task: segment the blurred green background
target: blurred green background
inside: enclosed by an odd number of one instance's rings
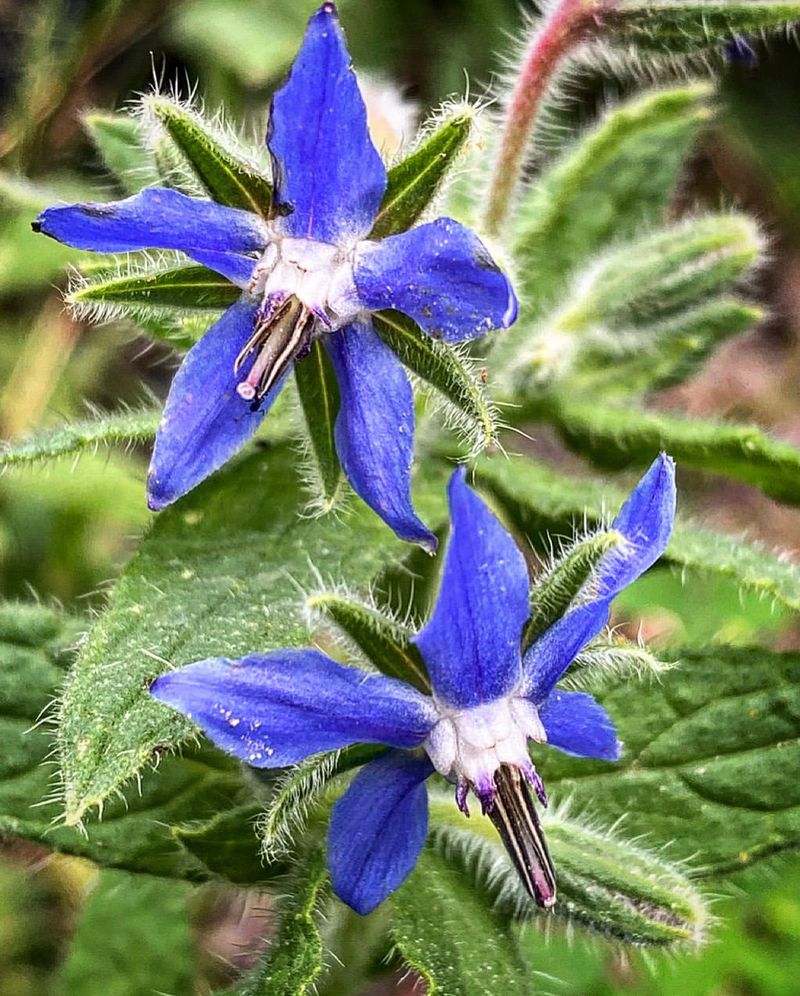
[[[92,327],[64,314],[59,290],[71,252],[30,232],[29,221],[45,202],[78,196],[99,199],[125,194],[110,179],[80,120],[87,109],[119,110],[155,83],[225,113],[248,136],[260,141],[269,97],[295,52],[314,0],[6,0],[0,7],[0,434],[12,441],[41,426],[80,416],[89,404],[110,410],[165,391],[175,362],[170,352],[121,323]],[[756,46],[758,65],[729,67],[720,83],[719,116],[687,166],[687,190],[713,204],[737,201],[756,213],[771,236],[771,253],[756,290],[772,315],[756,332],[729,344],[689,384],[653,400],[653,404],[699,414],[737,414],[800,443],[798,319],[800,306],[800,60],[794,42],[779,38]],[[744,996],[800,992],[800,861],[785,857],[746,872],[714,906],[719,922],[704,953],[684,956],[632,951],[552,925],[525,925],[524,938],[543,993],[598,994],[622,993]],[[81,613],[96,608],[148,519],[142,494],[147,453],[117,451],[5,474],[0,480],[0,584],[2,596],[56,600]],[[517,0],[344,0],[340,8],[380,142],[390,156],[432,107],[453,94],[481,96],[503,75],[510,50],[523,39]],[[70,939],[96,880],[92,868],[74,859],[53,859],[39,848],[8,842],[0,846],[0,993],[12,996],[46,992],[95,993],[92,979],[75,966],[62,970]],[[800,647],[800,628],[769,605],[740,597],[736,589],[695,583],[689,593],[675,576],[656,570],[619,600],[618,618],[666,647],[690,637],[705,641],[762,642],[784,649]],[[269,927],[256,899],[206,887],[192,898],[195,963],[177,972],[168,944],[164,944],[165,992],[204,993],[225,981]],[[800,515],[746,488],[685,474],[682,498],[697,516],[727,530],[742,529],[796,553],[800,546]],[[588,75],[565,116],[566,127],[579,127],[603,102],[631,85]],[[136,941],[115,923],[98,932],[112,959]],[[530,446],[554,462],[569,460],[545,431]],[[117,994],[143,993],[121,956]],[[413,992],[413,980],[391,980],[386,992]]]

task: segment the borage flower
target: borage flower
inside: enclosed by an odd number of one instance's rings
[[[313,338],[321,336],[331,358],[340,387],[341,405],[335,428],[335,443],[342,466],[354,490],[403,538],[433,549],[436,539],[415,514],[410,496],[414,414],[412,387],[398,358],[373,329],[369,312],[391,308],[404,312],[431,335],[453,344],[514,322],[517,302],[510,284],[473,232],[447,217],[377,242],[368,239],[387,187],[387,172],[367,130],[365,109],[333,4],[325,4],[310,20],[305,39],[288,78],[272,101],[267,141],[273,165],[274,196],[269,219],[167,189],[147,189],[125,201],[47,208],[34,223],[34,229],[77,248],[108,253],[154,248],[177,250],[225,276],[242,289],[242,296],[190,351],[173,382],[156,440],[148,481],[148,503],[155,510],[170,504],[218,468],[254,434],[293,365],[307,354]]]
[[[521,551],[479,497],[466,485],[464,469],[456,470],[448,487],[452,524],[439,596],[431,618],[414,640],[427,667],[433,692],[429,697],[401,681],[339,664],[316,649],[284,649],[239,660],[213,659],[192,664],[156,679],[151,694],[194,719],[218,746],[253,766],[269,768],[294,764],[314,754],[359,742],[383,744],[390,749],[365,765],[331,811],[328,859],[335,892],[358,913],[367,914],[404,881],[416,862],[427,833],[426,779],[436,771],[455,784],[457,805],[468,815],[467,796],[471,789],[498,830],[527,889],[539,905],[550,908],[556,900],[555,876],[528,785],[545,805],[545,788],[528,754],[528,742],[545,743],[577,756],[615,761],[621,752],[613,723],[603,708],[587,693],[557,690],[557,683],[581,649],[607,625],[610,601],[660,557],[670,536],[676,506],[673,461],[662,455],[644,476],[612,524],[623,542],[606,556],[569,610],[524,651],[520,642],[530,616],[529,576]]]

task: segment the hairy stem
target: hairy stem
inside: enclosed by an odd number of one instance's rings
[[[558,0],[545,17],[528,46],[506,110],[499,153],[495,162],[488,199],[485,221],[486,230],[496,235],[508,213],[510,203],[524,164],[525,152],[541,101],[560,63],[573,48],[602,29],[605,14],[618,0]]]

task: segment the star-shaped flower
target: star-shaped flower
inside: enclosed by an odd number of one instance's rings
[[[545,743],[575,755],[614,761],[621,749],[611,719],[592,696],[555,687],[577,654],[607,624],[611,600],[657,560],[669,542],[675,511],[674,466],[664,454],[655,461],[622,508],[612,525],[624,541],[604,556],[594,574],[567,612],[524,650],[521,641],[531,613],[528,571],[521,551],[480,498],[466,484],[463,468],[455,472],[448,487],[452,524],[439,596],[431,618],[414,640],[429,673],[433,694],[426,695],[402,681],[342,665],[315,649],[283,649],[238,660],[214,659],[191,664],[156,679],[151,694],[194,719],[218,746],[253,766],[271,768],[294,764],[311,755],[359,742],[384,744],[390,749],[365,765],[333,808],[329,832],[329,864],[335,893],[355,910],[366,915],[404,881],[416,862],[427,833],[427,778],[436,771],[455,784],[457,805],[467,813],[467,794],[472,789],[499,831],[525,885],[538,904],[549,908],[555,901],[555,877],[528,784],[546,805],[545,789],[528,753],[528,742]]]
[[[368,239],[387,187],[387,172],[367,132],[366,112],[333,4],[325,3],[310,20],[305,39],[288,78],[273,98],[267,141],[273,165],[274,197],[270,219],[167,189],[151,188],[120,202],[49,207],[35,220],[34,229],[77,248],[113,253],[155,248],[179,251],[230,279],[243,290],[242,296],[190,351],[174,379],[157,437],[148,480],[148,502],[154,510],[170,504],[218,468],[254,434],[293,365],[307,354],[313,337],[322,337],[339,381],[341,404],[335,427],[336,450],[352,487],[403,538],[433,549],[436,539],[414,513],[410,493],[414,422],[413,392],[401,362],[373,329],[370,312],[392,308],[405,313],[431,335],[452,344],[513,323],[518,307],[512,287],[476,235],[448,217],[375,242]]]

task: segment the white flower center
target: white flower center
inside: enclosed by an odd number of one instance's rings
[[[436,770],[450,780],[459,784],[467,783],[481,792],[490,790],[494,774],[501,765],[510,764],[527,772],[532,768],[527,749],[528,738],[545,743],[546,734],[535,706],[526,699],[515,697],[507,697],[461,711],[451,711],[440,705],[441,718],[432,729],[424,746]]]
[[[249,289],[252,294],[263,297],[266,314],[275,311],[285,299],[293,296],[330,331],[337,329],[353,320],[362,309],[353,277],[354,250],[308,239],[284,237],[273,231],[271,240],[255,268]]]

